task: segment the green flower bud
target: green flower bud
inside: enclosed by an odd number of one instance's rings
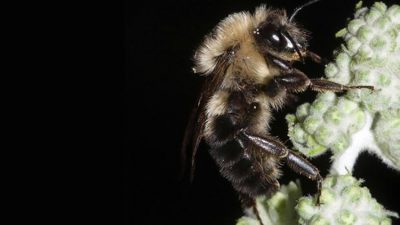
[[[375,137],[375,139],[379,147],[375,152],[384,162],[394,168],[400,170],[400,109],[396,110],[392,110],[384,112],[377,114],[376,124],[373,130]]]
[[[310,225],[330,225],[329,221],[328,220],[324,218],[319,216],[314,216],[316,217],[313,217],[310,223]]]
[[[306,221],[311,219],[314,214],[315,216],[316,210],[314,206],[311,198],[301,198],[298,203],[296,207],[296,209],[299,215],[302,219]]]
[[[341,46],[335,53],[335,61],[328,64],[325,68],[326,77],[332,81],[347,85],[369,85],[374,86],[374,91],[367,89],[352,89],[345,92],[344,96],[338,97],[333,93],[319,94],[314,102],[305,104],[299,107],[295,115],[290,117],[289,128],[289,136],[295,148],[309,157],[320,155],[330,148],[334,154],[334,159],[352,145],[352,136],[363,129],[369,117],[373,119],[373,127],[369,121],[366,129],[370,129],[374,136],[365,142],[369,151],[375,152],[385,163],[394,168],[400,169],[400,134],[398,122],[400,106],[400,5],[395,5],[388,7],[382,3],[376,3],[369,9],[358,4],[354,19],[349,22],[345,29],[341,30],[338,35],[343,38],[346,44]],[[375,149],[377,145],[380,149]]]
[[[336,195],[334,192],[326,188],[321,190],[320,203],[323,204],[329,204],[334,202],[337,196]]]
[[[356,216],[349,210],[344,210],[340,212],[337,219],[337,224],[350,225],[354,224],[356,220]]]
[[[308,117],[304,120],[304,127],[305,131],[306,131],[311,134],[314,133],[320,124],[321,121],[316,117],[310,117],[312,116]]]
[[[314,103],[301,106],[296,113],[296,116],[292,115],[288,116],[287,119],[289,126],[289,136],[295,148],[307,156],[312,157],[322,154],[329,148],[333,151],[337,153],[341,152],[349,146],[351,135],[361,129],[365,123],[365,114],[361,109],[359,104],[344,98],[337,97],[332,93],[319,94]]]
[[[361,26],[357,32],[356,37],[359,41],[364,43],[367,42],[372,39],[373,36],[374,38],[374,31],[369,26],[365,25],[363,26]]]
[[[325,73],[326,77],[331,78],[337,75],[338,71],[339,71],[335,64],[334,63],[330,63],[326,65],[325,68]]]
[[[306,225],[317,224],[348,225],[355,224],[377,224],[390,222],[389,216],[395,216],[397,215],[384,209],[376,200],[372,198],[367,188],[359,186],[361,182],[350,175],[337,175],[333,176],[329,176],[323,181],[320,199],[320,206],[316,205],[316,201],[311,197],[301,197],[296,208],[299,215],[299,222]]]
[[[344,32],[345,33],[349,32],[353,35],[356,35],[357,32],[360,28],[362,26],[365,24],[365,21],[361,19],[355,19],[351,21],[350,21],[347,27],[347,31]]]
[[[346,135],[338,135],[333,144],[331,147],[332,152],[335,154],[337,154],[343,152],[349,145],[350,140],[349,139]]]
[[[303,121],[304,119],[309,113],[310,104],[308,103],[307,103],[300,105],[297,109],[296,113],[296,117],[301,120]]]
[[[298,225],[298,216],[294,208],[302,194],[299,183],[291,182],[287,185],[282,185],[279,191],[272,196],[268,199],[263,196],[256,199],[257,203],[257,209],[264,225]],[[259,225],[259,223],[255,216],[256,215],[251,214],[243,217],[238,220],[237,225]],[[253,209],[247,209],[250,211]]]
[[[400,42],[400,7],[395,5],[388,8],[382,3],[375,3],[371,9],[363,8],[364,10],[359,9],[360,13],[356,14],[354,19],[349,22],[346,31],[342,31],[346,46],[337,52],[336,63],[330,63],[326,73],[327,78],[335,82],[347,84],[371,85],[375,86],[375,91],[364,90],[352,90],[347,92],[346,97],[354,101],[363,103],[369,111],[374,112],[385,110],[391,108],[400,108],[400,75]],[[350,51],[350,66],[346,66],[347,60],[343,60]],[[332,69],[337,67],[338,71]]]

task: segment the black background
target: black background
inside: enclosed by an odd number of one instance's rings
[[[212,225],[235,224],[236,219],[243,215],[237,196],[228,182],[219,175],[218,169],[208,154],[206,144],[201,145],[197,159],[197,167],[194,182],[190,185],[187,179],[180,181],[178,175],[180,166],[179,151],[185,126],[198,92],[202,79],[190,72],[193,65],[192,56],[194,51],[208,32],[222,19],[231,13],[241,11],[250,11],[266,1],[225,0],[215,1],[211,0],[187,1],[125,1],[123,6],[124,24],[124,61],[123,88],[124,96],[121,123],[123,138],[118,177],[122,177],[122,186],[119,190],[123,205],[118,220],[122,218],[124,224],[205,224]],[[352,16],[353,8],[357,1],[343,0],[325,0],[305,9],[297,15],[296,20],[311,32],[310,49],[329,59],[334,49],[341,40],[335,39],[334,34],[344,26],[346,19]],[[397,199],[400,191],[399,173],[389,169],[374,156],[364,153],[356,164],[354,174],[358,178],[365,179],[364,185],[369,188],[373,196],[389,210],[400,212],[400,205]],[[287,127],[284,117],[288,112],[294,112],[295,107],[289,107],[275,114],[275,119],[272,123],[272,133],[280,137],[284,141],[288,139],[286,135]],[[315,184],[300,176],[283,166],[284,175],[279,181],[284,184],[295,179],[300,179],[306,194],[315,193]],[[299,0],[286,1],[270,0],[268,6],[287,9],[288,13],[305,1]],[[317,77],[323,74],[323,66],[310,63],[298,66],[311,77]],[[331,155],[327,154],[311,161],[321,169],[322,175],[326,175]],[[300,95],[299,105],[305,101],[311,101],[315,95],[309,91]],[[370,6],[373,1],[365,1],[365,5]],[[389,5],[395,2],[384,1]]]

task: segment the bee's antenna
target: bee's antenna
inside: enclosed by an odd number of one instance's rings
[[[310,0],[310,1],[296,8],[292,14],[289,19],[289,22],[291,22],[294,17],[294,15],[295,17],[297,13],[305,7],[315,3],[321,0]]]

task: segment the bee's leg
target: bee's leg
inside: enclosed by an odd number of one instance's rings
[[[293,151],[289,151],[289,152],[286,159],[287,165],[296,172],[312,180],[317,182],[317,205],[321,204],[320,203],[321,187],[322,182],[322,178],[319,172],[319,170],[306,159],[300,155],[300,154]]]
[[[244,209],[252,209],[257,219],[260,223],[262,225],[264,225],[260,216],[260,214],[257,207],[256,199],[251,197],[244,194],[240,194],[239,197],[240,200]]]
[[[322,91],[328,91],[341,92],[346,90],[355,89],[359,89],[366,88],[372,90],[374,90],[374,86],[362,85],[351,86],[339,84],[331,81],[320,79],[310,79],[310,83],[311,82],[309,86],[312,90],[321,92]]]
[[[279,158],[286,158],[289,152],[289,151],[284,144],[283,144],[277,139],[273,137],[269,136],[260,136],[248,133],[248,132],[243,129],[238,132],[237,138],[243,143],[248,144],[250,144],[249,143],[254,145],[265,151],[270,154],[278,157]]]
[[[286,146],[282,143],[278,139],[271,136],[261,136],[248,133],[245,129],[241,129],[236,135],[236,139],[243,145],[253,145],[266,152],[271,155],[273,155],[280,159],[288,158],[287,157],[290,151]],[[269,188],[266,194],[268,196],[270,196],[279,190],[280,186],[279,181],[273,178],[269,177],[265,179],[267,179],[269,183]]]
[[[244,130],[241,130],[238,134],[239,140],[246,143],[250,143],[256,145],[261,149],[269,153],[278,157],[286,160],[289,167],[293,169],[296,172],[307,177],[308,178],[317,182],[318,195],[317,196],[317,204],[319,204],[319,199],[320,195],[322,178],[319,173],[319,170],[314,166],[307,160],[298,153],[294,152],[290,150],[282,143],[278,140],[272,137],[268,136],[263,136],[263,137],[251,134]]]
[[[257,205],[256,199],[253,199],[252,206],[253,209],[258,221],[259,221],[261,225],[264,225],[260,216],[260,214],[258,210]]]
[[[363,85],[351,86],[339,84],[331,81],[320,79],[309,79],[304,73],[299,70],[295,69],[290,69],[286,74],[273,78],[274,82],[271,82],[270,86],[273,85],[281,87],[285,87],[288,91],[293,92],[299,92],[303,91],[308,88],[310,88],[315,91],[329,91],[340,92],[351,89],[355,89],[366,88],[374,90],[374,87],[372,86]],[[277,87],[268,87],[271,89]]]

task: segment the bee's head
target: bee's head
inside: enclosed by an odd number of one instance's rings
[[[254,31],[254,35],[257,46],[264,55],[269,54],[282,59],[288,61],[302,60],[304,55],[306,54],[307,44],[307,32],[289,21],[284,11],[277,11],[271,12],[264,22],[259,24]]]
[[[254,32],[255,39],[258,46],[264,55],[269,54],[287,61],[302,60],[303,62],[303,57],[307,52],[307,32],[292,22],[294,17],[304,8],[321,0],[309,0],[308,2],[296,8],[289,18],[286,16],[286,11],[278,10],[270,11],[264,21],[257,26]]]

